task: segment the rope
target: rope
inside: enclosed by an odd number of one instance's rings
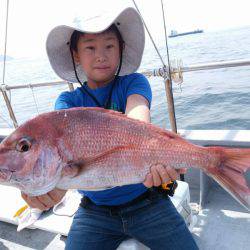
[[[9,0],[7,0],[6,15],[5,33],[5,38],[4,53],[4,58],[3,69],[2,84],[5,84],[5,72],[6,64],[7,48],[7,38],[8,28],[8,24],[9,8]],[[9,89],[9,97],[8,97],[10,101],[11,104],[11,92]]]
[[[5,82],[5,72],[6,58],[7,44],[7,40],[8,24],[8,20],[9,4],[9,0],[7,0],[6,16],[5,32],[5,39],[4,54],[3,69],[2,84],[6,83]]]
[[[0,115],[0,117],[3,121],[7,123],[10,128],[12,127],[12,126],[7,119]]]
[[[165,41],[167,54],[168,66],[168,70],[169,74],[168,74],[170,82],[171,82],[171,90],[172,88],[172,79],[171,74],[170,61],[169,50],[168,43],[166,27],[165,14],[163,5],[163,1],[161,0],[161,4],[163,17],[164,29],[165,37]]]
[[[151,40],[151,42],[152,42],[155,49],[163,65],[164,68],[165,66],[165,62],[164,62],[162,57],[154,41],[148,28],[142,16],[136,3],[135,0],[132,0],[134,4],[134,5],[141,17],[142,21],[144,25]]]
[[[29,84],[29,86],[31,90],[33,98],[36,108],[37,114],[39,114],[38,106],[37,103],[34,93],[33,88],[31,84]]]

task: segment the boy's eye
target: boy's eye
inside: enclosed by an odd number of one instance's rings
[[[92,46],[88,46],[84,49],[90,50],[94,50],[94,47]]]
[[[112,44],[108,45],[107,46],[108,50],[109,49],[114,47],[114,45]]]

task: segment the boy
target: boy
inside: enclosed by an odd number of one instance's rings
[[[70,82],[77,82],[82,86],[71,92],[63,92],[58,98],[55,105],[55,109],[64,109],[81,106],[90,107],[96,106],[120,111],[132,118],[150,122],[150,108],[152,96],[150,86],[146,78],[142,75],[134,72],[139,68],[143,52],[145,36],[142,22],[138,13],[132,8],[126,8],[114,18],[107,16],[97,17],[78,23],[78,27],[72,26],[58,26],[51,31],[47,40],[47,52],[52,67],[59,77]],[[85,195],[74,218],[67,240],[66,249],[116,249],[122,241],[130,237],[134,237],[152,249],[198,249],[183,220],[174,207],[169,198],[160,194],[154,189],[147,188],[177,179],[178,175],[177,171],[159,164],[153,166],[144,183],[123,186],[101,191],[79,191]],[[32,206],[46,209],[54,205],[64,195],[64,191],[56,189],[43,196],[32,198],[23,194],[23,198]]]

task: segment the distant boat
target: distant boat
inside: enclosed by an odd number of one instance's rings
[[[193,31],[187,32],[179,33],[175,30],[171,30],[171,34],[169,35],[170,39],[172,37],[183,36],[193,34],[199,33],[203,33],[205,31],[198,29]]]

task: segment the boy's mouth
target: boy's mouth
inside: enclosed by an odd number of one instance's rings
[[[94,69],[101,70],[105,70],[111,68],[107,66],[97,66],[99,67],[94,67]]]

